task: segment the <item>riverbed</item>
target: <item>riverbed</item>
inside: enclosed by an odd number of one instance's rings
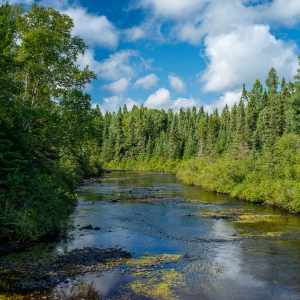
[[[182,185],[173,175],[150,173],[123,172],[113,172],[98,180],[88,181],[78,189],[78,204],[70,220],[70,228],[65,239],[54,244],[39,246],[38,254],[49,251],[58,255],[85,248],[118,248],[129,252],[133,258],[114,261],[103,268],[93,268],[60,283],[52,290],[46,293],[49,298],[61,291],[68,293],[74,286],[84,283],[92,283],[94,287],[104,299],[283,299],[300,299],[300,218],[273,208],[249,204],[226,196],[204,191],[200,188]],[[23,253],[14,255],[14,259],[18,259]]]

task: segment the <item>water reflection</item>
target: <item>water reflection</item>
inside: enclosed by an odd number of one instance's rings
[[[300,299],[300,221],[298,217],[285,215],[277,210],[247,204],[221,195],[205,192],[198,188],[183,186],[172,176],[159,174],[119,172],[110,174],[100,181],[88,184],[78,191],[80,201],[72,220],[74,226],[70,233],[70,241],[59,244],[58,248],[67,251],[77,248],[90,247],[120,247],[129,251],[136,257],[159,254],[180,254],[184,258],[171,266],[183,275],[184,284],[176,288],[176,295],[181,299]],[[117,290],[129,291],[129,282],[136,276],[130,272],[121,272],[122,268],[104,273],[86,275],[78,279],[95,283],[97,288],[102,295],[112,297]],[[94,227],[100,227],[99,231],[81,229],[90,224]],[[202,212],[218,213],[218,217],[212,217]],[[232,218],[227,216],[233,214]]]

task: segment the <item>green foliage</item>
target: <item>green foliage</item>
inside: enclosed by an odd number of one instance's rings
[[[288,83],[282,80],[281,85],[275,69],[271,69],[264,87],[258,79],[249,92],[244,86],[240,102],[231,108],[226,106],[223,110],[206,113],[203,108],[182,109],[178,112],[150,109],[134,106],[130,112],[125,105],[117,112],[102,113],[99,108],[92,108],[90,97],[84,91],[84,86],[96,77],[88,68],[81,70],[76,60],[86,49],[84,42],[78,37],[72,35],[73,22],[70,18],[53,9],[34,5],[26,12],[17,6],[2,4],[0,8],[0,223],[1,229],[0,238],[35,239],[59,231],[67,222],[67,217],[74,203],[74,191],[81,178],[99,175],[103,164],[109,168],[177,172],[179,178],[188,183],[202,186],[206,189],[257,202],[265,202],[282,207],[293,212],[300,212],[300,69],[294,82]]]
[[[233,196],[255,202],[265,202],[282,207],[290,211],[296,212],[300,211],[299,185],[299,141],[298,119],[299,109],[298,104],[300,87],[298,74],[294,83],[286,83],[284,79],[279,85],[279,78],[275,69],[271,69],[264,87],[259,80],[255,82],[251,91],[247,91],[244,85],[240,102],[231,108],[226,106],[221,113],[216,110],[209,114],[204,112],[203,108],[181,110],[177,112],[134,107],[131,112],[125,107],[117,112],[104,114],[101,125],[103,129],[101,149],[101,158],[104,162],[106,167],[114,169],[165,171],[173,172],[177,171],[178,177],[187,183],[199,185],[208,190],[231,194]]]
[[[81,39],[72,36],[71,32],[73,24],[71,19],[52,9],[34,6],[28,11],[24,12],[18,7],[5,4],[0,6],[0,82],[1,86],[0,97],[0,223],[1,229],[0,238],[24,240],[36,240],[44,236],[58,232],[64,227],[74,204],[75,195],[74,190],[75,186],[83,176],[91,176],[100,172],[98,149],[99,143],[95,136],[97,120],[101,116],[90,108],[90,98],[80,90],[95,76],[88,69],[82,70],[77,66],[77,56],[85,51],[85,45]]]
[[[181,164],[177,174],[178,178],[188,184],[198,185],[208,190],[231,194],[229,195],[253,202],[264,202],[272,205],[281,207],[291,212],[300,212],[300,206],[300,136],[293,134],[286,134],[279,138],[272,149],[266,149],[258,155],[247,156],[246,158],[235,159],[227,155],[213,159],[210,157],[206,157],[190,160]]]
[[[143,160],[132,160],[112,161],[108,162],[110,163],[105,163],[104,165],[107,169],[120,170],[124,170],[145,171],[154,171],[158,172],[175,173],[180,163],[180,160],[161,160],[157,158],[149,158],[151,159]]]

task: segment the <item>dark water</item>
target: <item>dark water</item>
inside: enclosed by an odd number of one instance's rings
[[[118,299],[126,294],[128,299],[192,299],[300,299],[300,217],[290,216],[273,209],[251,205],[220,195],[204,192],[201,188],[185,186],[178,182],[174,176],[148,173],[115,172],[105,176],[101,181],[83,186],[78,192],[79,204],[72,218],[73,228],[69,233],[70,240],[58,244],[55,251],[64,252],[83,247],[120,247],[130,252],[137,259],[147,255],[151,258],[165,254],[179,258],[159,265],[155,263],[148,265],[144,268],[132,269],[121,266],[112,267],[105,272],[91,272],[78,277],[76,282],[92,282],[98,291],[107,299]],[[91,225],[101,230],[80,230],[81,226]],[[58,287],[67,290],[71,283]]]

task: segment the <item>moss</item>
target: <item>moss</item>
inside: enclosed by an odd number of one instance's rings
[[[0,295],[0,300],[25,300],[25,297],[21,295]]]
[[[174,262],[176,262],[181,259],[181,255],[161,254],[163,255],[149,256],[144,256],[140,258],[135,259],[131,259],[126,262],[126,265],[130,267],[150,267],[156,265]]]
[[[298,223],[295,223],[293,218],[290,218],[280,214],[264,213],[256,213],[250,209],[251,210],[237,209],[227,209],[225,210],[203,210],[198,213],[199,216],[206,218],[218,219],[222,219],[231,221],[238,234],[239,237],[246,238],[277,238],[282,237],[291,227],[296,227]]]
[[[131,259],[126,262],[126,266],[131,267],[131,272],[136,278],[136,280],[130,283],[129,286],[133,293],[141,297],[148,297],[152,299],[160,299],[164,300],[173,299],[177,299],[173,289],[181,285],[183,281],[183,275],[178,272],[174,269],[162,269],[161,267],[165,268],[166,264],[178,262],[182,256],[174,254],[161,254],[163,255],[148,256],[144,256],[140,258],[135,259]]]
[[[238,220],[234,221],[240,223],[246,223],[248,224],[253,223],[251,224],[260,223],[282,223],[284,217],[280,215],[264,214],[242,214],[238,216]]]
[[[177,299],[176,294],[174,291],[175,288],[181,286],[183,282],[183,275],[179,273],[173,269],[165,270],[157,272],[153,272],[150,276],[148,275],[144,280],[140,279],[130,283],[130,287],[133,292],[137,295],[142,296],[149,297],[152,299],[157,299],[166,300]]]
[[[256,233],[242,232],[241,230],[240,234],[242,237],[252,239],[265,238],[270,239],[281,238],[283,236],[284,232],[270,232]]]
[[[240,212],[239,210],[232,210],[228,209],[228,210],[207,210],[202,210],[197,214],[201,217],[205,218],[220,219],[233,219],[237,218],[237,217]]]

